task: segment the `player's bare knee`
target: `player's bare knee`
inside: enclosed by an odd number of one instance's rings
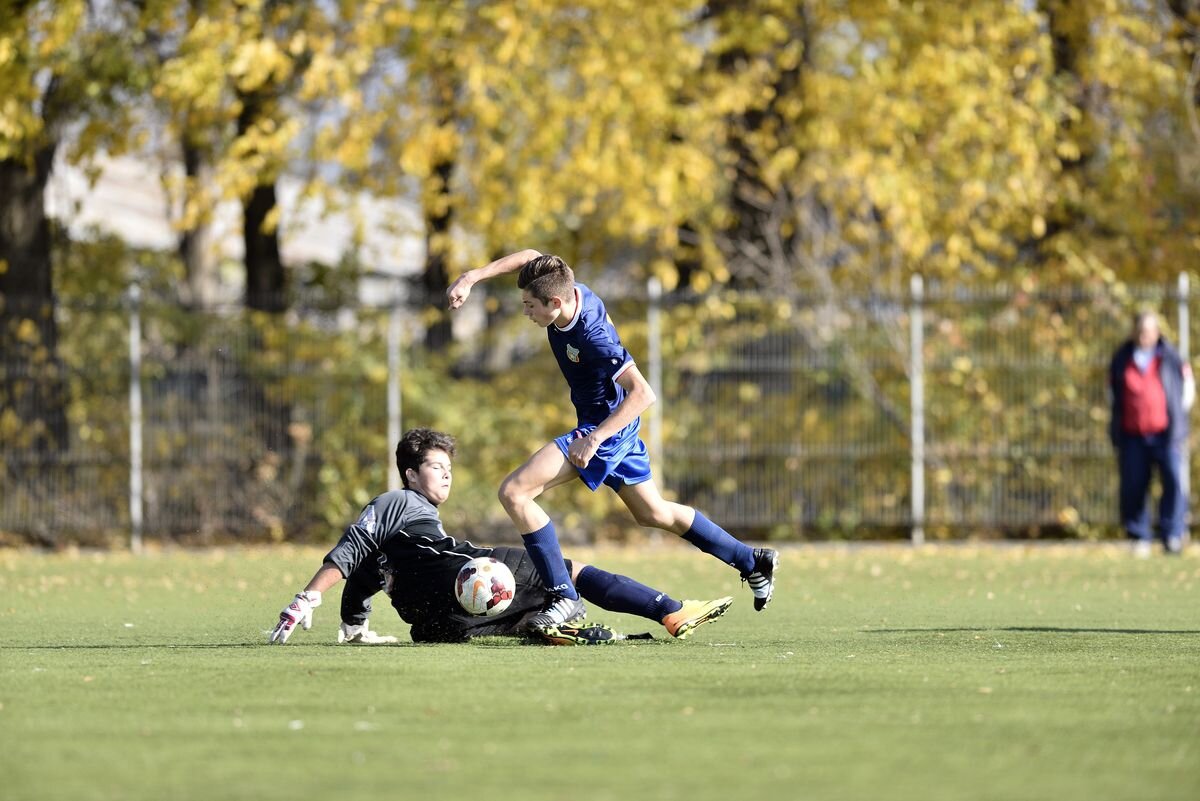
[[[652,509],[641,510],[635,514],[635,518],[640,526],[669,530],[673,529],[674,517],[668,508],[654,508]]]
[[[508,509],[513,507],[516,503],[514,490],[506,479],[500,486],[497,494],[500,502],[504,508]]]
[[[506,509],[513,509],[521,506],[533,498],[518,485],[511,475],[502,482],[498,491],[498,497],[502,506]]]

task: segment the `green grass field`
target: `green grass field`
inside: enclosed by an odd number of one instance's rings
[[[266,647],[263,634],[320,561],[319,550],[228,550],[132,555],[0,553],[0,798],[19,799],[655,799],[1200,799],[1200,558],[1133,560],[1117,546],[893,548],[813,547],[784,551],[775,603],[758,615],[729,569],[684,548],[573,554],[648,581],[678,597],[735,595],[732,611],[685,642],[663,640],[590,648],[519,646],[500,639],[463,646],[335,646],[338,590],[330,592],[311,632],[298,632],[286,647]],[[592,616],[628,632],[648,630],[647,621],[594,611]],[[384,606],[371,621],[383,633],[406,635],[406,627]]]

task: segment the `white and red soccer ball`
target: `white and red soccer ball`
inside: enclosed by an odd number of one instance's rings
[[[457,575],[454,588],[455,596],[461,606],[471,615],[495,616],[505,611],[513,601],[516,589],[515,579],[510,569],[503,563],[491,557],[480,557],[469,560],[460,570]]]

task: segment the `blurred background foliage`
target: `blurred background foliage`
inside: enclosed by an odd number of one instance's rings
[[[357,249],[377,225],[422,240],[422,256],[405,291],[404,422],[436,425],[463,437],[452,523],[488,534],[504,528],[493,489],[522,456],[573,424],[561,384],[539,338],[513,318],[510,286],[488,287],[480,322],[456,327],[443,309],[442,290],[459,272],[522,246],[562,254],[588,283],[636,303],[621,321],[631,352],[645,361],[643,285],[653,275],[667,290],[667,486],[705,508],[736,498],[744,524],[765,536],[906,524],[907,392],[907,290],[911,275],[923,274],[934,298],[929,313],[931,496],[945,499],[945,526],[965,524],[981,503],[999,526],[1027,492],[996,496],[996,470],[1050,490],[1015,520],[1089,533],[1066,455],[1103,435],[1102,364],[1138,304],[1165,306],[1174,278],[1200,255],[1200,2],[1190,0],[993,0],[953,5],[892,0],[436,1],[0,0],[0,343],[5,357],[0,434],[6,456],[5,503],[38,505],[75,488],[113,482],[113,508],[74,513],[99,529],[122,530],[121,477],[95,465],[126,458],[127,314],[106,314],[136,280],[145,292],[146,391],[162,393],[146,456],[164,478],[148,490],[161,508],[190,508],[203,537],[224,536],[236,518],[267,537],[326,536],[385,484],[386,296],[361,297],[360,279],[374,269]],[[72,234],[44,211],[55,164],[73,163],[97,180],[107,159],[124,153],[158,164],[178,247],[166,252],[138,250],[100,231]],[[280,179],[300,179],[303,197],[355,221],[353,244],[336,263],[287,264],[281,255]],[[564,530],[586,536],[628,533],[607,498],[573,494]],[[237,206],[244,254],[234,263],[213,254],[214,216],[221,203]],[[759,499],[755,488],[797,471],[827,482],[820,508],[788,491]],[[411,201],[420,220],[368,220],[355,199]],[[27,479],[32,466],[68,461],[70,477],[40,489]],[[725,449],[708,476],[681,468]],[[221,406],[260,410],[257,424],[219,411]],[[779,353],[803,363],[803,375],[779,367]],[[836,434],[847,448],[819,455]],[[699,381],[723,369],[730,380]]]

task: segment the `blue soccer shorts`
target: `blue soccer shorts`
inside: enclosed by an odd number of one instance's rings
[[[617,492],[624,486],[645,482],[651,478],[650,464],[646,446],[637,435],[637,427],[628,433],[622,432],[604,441],[595,455],[584,469],[577,469],[583,482],[594,492],[602,483]],[[570,443],[575,439],[587,436],[597,427],[591,425],[580,427],[554,440],[563,454],[567,455]]]

